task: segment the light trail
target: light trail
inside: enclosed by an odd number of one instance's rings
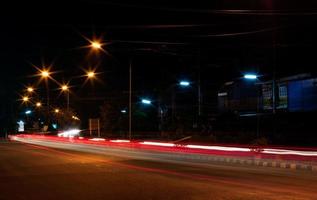
[[[88,139],[91,141],[107,141],[103,138],[90,138],[92,139]]]
[[[264,149],[260,152],[263,153],[269,154],[286,155],[292,155],[309,156],[317,156],[317,152],[315,151],[300,151],[292,150],[276,149]]]
[[[176,145],[172,143],[168,143],[156,142],[150,142],[144,141],[146,142],[141,142],[138,144],[147,145],[155,146],[168,147],[175,147]]]
[[[195,149],[200,149],[211,150],[228,151],[238,151],[247,152],[251,152],[251,149],[249,148],[232,147],[216,146],[211,146],[195,145],[185,145],[185,147]]]
[[[119,140],[110,140],[110,142],[119,143],[130,143],[130,140],[121,140],[117,139]]]
[[[11,135],[9,138],[12,140],[23,142],[28,142],[31,140],[44,142],[47,141],[51,141],[59,143],[66,143],[70,144],[75,143],[80,144],[87,145],[87,147],[95,145],[100,145],[107,146],[114,149],[126,148],[131,150],[136,149],[160,152],[170,153],[193,154],[200,154],[216,156],[250,157],[251,158],[256,156],[261,158],[274,159],[296,160],[307,161],[317,161],[317,150],[310,148],[301,148],[287,149],[280,147],[276,148],[254,147],[225,146],[215,145],[198,145],[188,144],[186,145],[164,142],[144,141],[140,142],[121,139],[115,139],[107,140],[104,138],[93,138],[75,137],[69,138],[53,136],[36,135],[26,134],[22,134],[18,135]]]

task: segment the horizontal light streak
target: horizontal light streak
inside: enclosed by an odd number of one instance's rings
[[[176,145],[172,143],[168,143],[154,142],[148,142],[144,141],[146,142],[141,142],[138,144],[149,145],[156,146],[171,147],[175,147]]]
[[[292,155],[309,156],[317,156],[317,152],[313,151],[300,151],[292,150],[276,149],[264,149],[260,152],[262,153],[269,154],[286,155]]]
[[[88,140],[92,141],[105,141],[105,139],[103,138],[92,138]]]
[[[268,148],[257,148],[239,147],[217,146],[195,145],[187,144],[189,145],[181,145],[173,143],[145,141],[141,142],[134,142],[129,140],[119,139],[113,139],[107,141],[114,143],[132,143],[136,144],[149,146],[166,147],[189,149],[206,150],[206,154],[209,150],[212,151],[216,151],[239,152],[247,152],[259,154],[283,155],[305,156],[310,157],[317,157],[317,151],[301,150],[297,150]],[[43,139],[59,141],[57,137],[37,135],[12,135],[8,137],[12,140],[21,141],[23,142],[23,138],[30,139],[38,139],[43,140]],[[98,142],[106,141],[106,138],[91,138],[87,140]],[[78,140],[82,140],[87,139],[83,137],[79,137]],[[60,140],[63,141],[65,140]]]
[[[128,143],[131,141],[129,140],[123,140],[117,139],[119,140],[110,140],[110,142],[121,143]]]
[[[248,148],[232,147],[216,146],[211,146],[195,145],[185,145],[185,147],[195,149],[200,149],[211,150],[228,151],[236,151],[249,152],[252,151]]]

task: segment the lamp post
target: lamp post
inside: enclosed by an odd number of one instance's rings
[[[42,106],[42,103],[41,102],[37,102],[36,104],[36,108],[37,106],[38,108]]]
[[[25,103],[29,102],[29,97],[28,96],[24,96],[23,98],[22,96],[22,101]]]
[[[129,65],[129,129],[128,131],[130,141],[132,138],[132,60],[130,60]]]
[[[41,78],[45,79],[46,86],[47,98],[47,106],[49,110],[50,99],[49,94],[49,86],[48,79],[50,76],[50,72],[48,70],[44,69],[40,71]]]
[[[200,81],[199,79],[197,86],[197,113],[198,119],[201,115],[201,92]],[[179,86],[184,88],[189,87],[192,85],[191,82],[190,82],[186,80],[180,80],[178,84]],[[172,98],[174,99],[176,97]],[[175,102],[172,103],[175,104]],[[176,100],[174,100],[172,100],[174,101]]]
[[[256,113],[257,121],[257,126],[256,133],[258,139],[259,137],[259,127],[260,123],[259,108],[259,103],[260,99],[259,88],[255,88],[257,89],[257,109]],[[244,75],[244,79],[252,81],[254,81],[258,82],[258,76],[255,74],[249,73]]]
[[[62,93],[63,91],[66,95],[67,103],[67,111],[69,111],[69,107],[70,101],[69,93],[70,93],[68,85],[62,85],[61,87]]]
[[[90,46],[92,49],[97,50],[101,50],[102,48],[102,43],[101,43],[98,41],[91,41],[90,44],[91,42]]]
[[[143,98],[142,100],[141,98],[141,103],[145,105],[146,106],[152,106],[156,108],[158,112],[159,118],[160,120],[158,128],[160,132],[161,131],[162,131],[163,118],[163,114],[164,112],[161,105],[161,99],[159,99],[157,104],[155,105],[151,102],[153,101],[147,98]]]
[[[28,87],[27,90],[28,93],[30,93],[34,92],[34,88],[32,87]]]
[[[96,74],[95,73],[94,71],[88,71],[86,74],[87,78],[90,79],[94,79]]]

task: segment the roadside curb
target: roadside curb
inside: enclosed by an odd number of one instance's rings
[[[242,158],[222,156],[204,155],[199,155],[201,154],[196,155],[192,154],[186,155],[177,155],[181,153],[174,153],[174,158],[183,159],[188,159],[196,161],[198,161],[201,163],[223,163],[232,164],[245,165],[261,167],[265,167],[276,168],[292,170],[301,170],[308,171],[317,172],[317,163],[311,163],[307,162],[304,163],[296,161],[290,160],[273,160],[248,157],[250,158]]]

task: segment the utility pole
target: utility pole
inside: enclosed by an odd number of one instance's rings
[[[67,111],[69,111],[70,98],[69,89],[67,92]]]
[[[276,112],[276,77],[275,64],[274,67],[273,71],[272,84],[272,105],[273,103],[272,108],[273,114],[277,113]]]
[[[198,96],[197,94],[198,98],[198,117],[202,116],[201,115],[201,82],[200,73],[199,71],[198,84]]]
[[[130,58],[129,65],[129,134],[128,132],[129,136],[130,141],[132,138],[132,61]]]
[[[201,97],[201,82],[200,63],[198,65],[198,74],[197,89],[197,102],[198,106],[197,104],[198,109],[197,116],[197,124],[196,124],[198,129],[200,129],[201,117],[202,112],[201,105],[202,98]]]

